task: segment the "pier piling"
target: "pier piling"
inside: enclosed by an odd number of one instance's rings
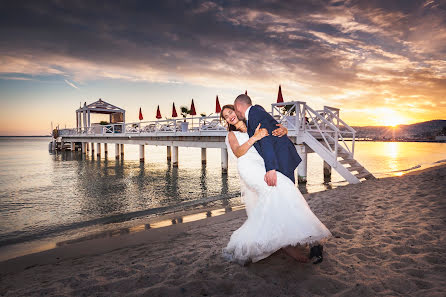
[[[107,143],[104,143],[104,154],[106,158],[108,154],[108,147]]]
[[[227,173],[228,167],[228,154],[227,149],[223,148],[221,150],[221,163],[222,171],[223,173]]]
[[[121,157],[123,160],[124,156],[124,144],[120,144],[120,151]]]
[[[101,156],[101,143],[97,143],[97,157],[100,158]]]
[[[206,148],[201,148],[201,160],[202,164],[206,164]]]
[[[178,167],[178,146],[173,146],[172,149],[172,163],[173,167]]]
[[[167,161],[171,161],[172,154],[171,151],[171,146],[167,146]]]
[[[116,143],[115,146],[115,159],[118,160],[119,160],[120,152],[120,144]]]
[[[331,174],[332,168],[325,160],[323,163],[323,167],[324,181],[330,181],[331,179]]]
[[[300,164],[298,166],[298,182],[299,184],[303,184],[307,183],[307,152],[305,146],[306,145],[297,145],[296,148],[298,153],[302,160]]]
[[[139,145],[139,156],[140,162],[144,162],[144,145]]]

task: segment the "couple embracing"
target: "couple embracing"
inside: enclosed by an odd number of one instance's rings
[[[229,154],[237,160],[242,196],[248,217],[242,226],[233,233],[227,246],[223,251],[224,258],[244,265],[250,261],[256,262],[269,256],[281,248],[293,258],[300,262],[308,262],[310,258],[315,258],[314,263],[320,263],[323,259],[321,242],[332,235],[312,212],[303,196],[295,186],[294,172],[301,160],[293,144],[286,135],[287,129],[280,125],[259,105],[253,106],[249,96],[242,94],[237,97],[233,105],[225,105],[221,111],[221,117],[227,122],[229,132],[226,139]]]

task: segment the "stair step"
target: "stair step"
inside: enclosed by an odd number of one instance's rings
[[[358,162],[354,159],[343,159],[345,160],[340,160],[339,163],[344,164],[350,164],[352,166],[354,166],[352,165],[357,163]]]
[[[366,178],[371,175],[372,177],[373,175],[369,172],[362,172],[364,173],[360,173],[355,175],[358,179],[365,178]]]
[[[347,153],[338,153],[338,157],[342,157],[344,159],[351,159],[351,155]]]
[[[361,173],[359,172],[365,168],[362,166],[350,166],[352,167],[347,167],[345,168],[351,172],[352,171],[358,171],[358,173]]]

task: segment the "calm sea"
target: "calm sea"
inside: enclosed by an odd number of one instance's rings
[[[109,145],[108,158],[97,159],[74,152],[52,154],[47,151],[50,138],[16,137],[1,137],[0,145],[0,260],[40,249],[44,246],[86,235],[129,226],[155,218],[160,215],[186,209],[196,211],[203,209],[236,207],[240,205],[238,177],[235,164],[230,162],[228,174],[222,174],[220,164],[220,149],[207,149],[207,165],[201,165],[200,148],[179,148],[179,168],[174,168],[166,161],[166,148],[146,146],[146,162],[140,165],[137,145],[125,145],[125,160],[114,161],[114,145]],[[446,143],[360,142],[356,142],[356,158],[377,177],[400,175],[415,169],[424,168],[446,159]],[[308,160],[308,184],[301,191],[315,192],[347,184],[333,169],[332,183],[323,184],[323,161],[315,154],[310,154]]]

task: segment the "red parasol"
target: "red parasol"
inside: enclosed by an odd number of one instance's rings
[[[161,119],[162,118],[161,113],[159,107],[159,106],[158,104],[156,116],[157,119]]]
[[[220,103],[219,102],[218,96],[217,94],[216,101],[216,113],[220,113],[221,111]]]
[[[247,90],[245,90],[245,95],[247,95]]]
[[[196,112],[193,99],[192,100],[190,111],[190,115],[196,115]]]
[[[173,104],[172,111],[172,117],[178,117],[177,113],[174,102]]]
[[[277,103],[281,103],[284,102],[281,89],[281,87],[279,84],[279,89],[277,99]]]
[[[139,110],[139,119],[140,121],[144,119],[143,118],[141,107]]]

